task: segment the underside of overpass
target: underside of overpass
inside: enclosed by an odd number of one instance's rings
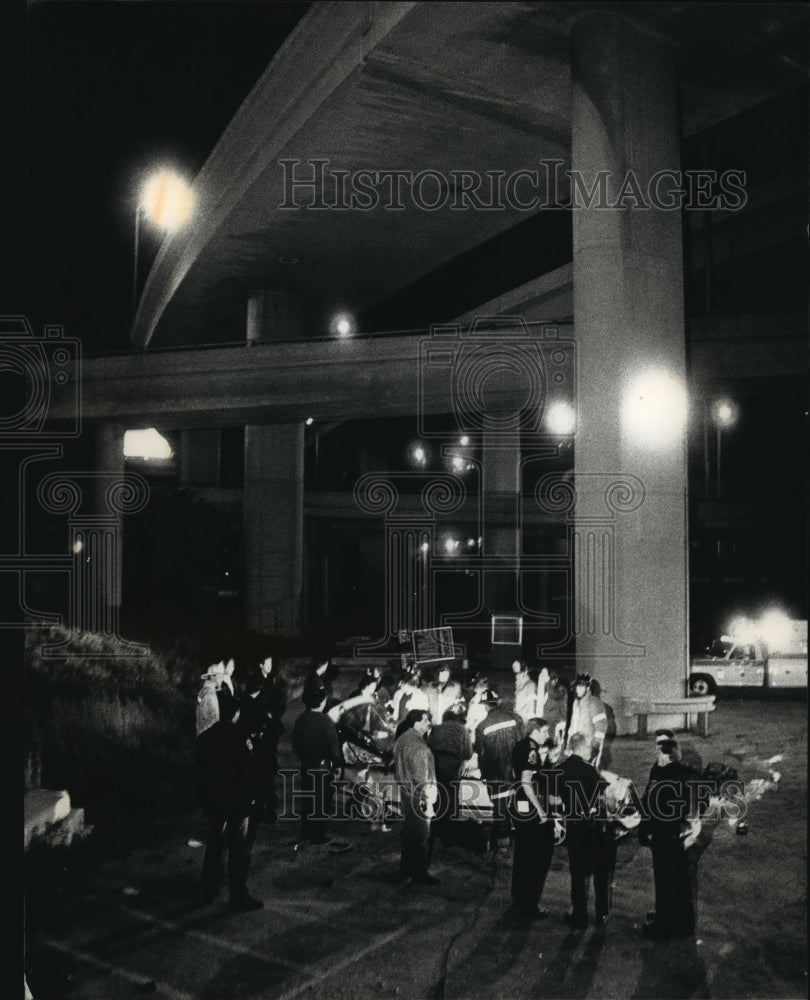
[[[807,189],[807,34],[810,15],[803,5],[318,3],[301,21],[229,125],[195,182],[196,212],[188,227],[166,240],[144,287],[128,356],[86,358],[82,371],[83,416],[104,429],[101,467],[119,468],[122,431],[147,425],[179,434],[181,481],[214,494],[221,487],[221,428],[240,428],[241,474],[228,499],[244,521],[243,605],[249,626],[271,635],[299,633],[330,617],[329,599],[352,605],[347,563],[364,561],[380,606],[369,630],[390,647],[400,629],[451,625],[488,635],[491,614],[522,616],[527,627],[526,656],[581,666],[598,675],[622,725],[622,704],[632,696],[682,696],[689,655],[689,556],[728,512],[704,503],[720,500],[720,431],[709,423],[711,402],[725,392],[748,398],[793,393],[807,372],[806,291],[800,274]],[[413,421],[413,435],[451,463],[414,467],[405,456],[356,446],[337,492],[318,465],[342,421]],[[354,318],[354,336],[334,336],[329,321],[338,310]],[[780,108],[796,133],[775,138],[765,127]],[[468,554],[441,547],[452,524],[463,544],[474,542]],[[559,405],[574,412],[568,427],[551,421]]]

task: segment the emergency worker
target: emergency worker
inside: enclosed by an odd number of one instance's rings
[[[524,735],[523,719],[516,713],[500,706],[498,693],[493,689],[488,689],[482,701],[487,710],[487,717],[476,727],[474,744],[481,776],[486,782],[493,809],[493,819],[490,844],[493,851],[508,848],[510,837],[510,824],[506,800],[511,793],[512,777],[512,757],[515,745]]]
[[[565,922],[574,929],[585,929],[588,924],[588,900],[591,877],[594,884],[596,921],[597,926],[604,926],[608,920],[610,909],[610,887],[612,876],[613,839],[607,823],[604,795],[607,783],[588,760],[592,744],[583,733],[574,733],[569,740],[569,755],[562,763],[560,789],[566,828],[566,842],[569,860],[571,912],[564,917]]]
[[[437,781],[441,791],[441,799],[433,829],[437,837],[447,844],[454,840],[454,827],[453,820],[457,818],[458,806],[459,782],[464,764],[469,760],[473,752],[471,737],[458,715],[448,708],[444,713],[440,724],[432,728],[427,739],[427,743],[434,756]]]
[[[548,916],[548,910],[539,906],[547,876],[550,869],[555,843],[555,833],[562,833],[562,827],[552,814],[555,804],[555,784],[552,773],[554,765],[550,757],[549,727],[543,718],[533,717],[526,722],[527,735],[515,744],[512,755],[513,771],[518,783],[514,805],[511,811],[514,830],[514,856],[511,891],[514,907],[520,915],[529,919],[540,919]]]
[[[341,756],[339,737],[335,724],[325,712],[327,704],[327,689],[311,684],[304,694],[305,711],[299,716],[294,725],[292,735],[292,746],[300,761],[301,787],[301,816],[303,837],[312,843],[323,844],[327,839],[327,819],[332,810],[334,795],[334,773],[340,762]]]
[[[582,673],[577,675],[574,686],[574,696],[567,736],[568,746],[573,735],[579,733],[584,735],[588,743],[587,761],[599,766],[607,730],[607,714],[603,702],[591,692],[591,677],[587,674]]]
[[[655,889],[655,909],[653,919],[642,927],[642,934],[649,939],[659,941],[692,936],[696,928],[695,898],[698,853],[692,850],[700,832],[699,805],[700,774],[680,762],[680,753],[677,741],[665,732],[658,735],[656,741],[656,762],[652,767],[643,800],[642,821],[639,828],[639,838],[642,845],[651,846]]]
[[[248,689],[255,697],[263,721],[257,750],[262,782],[262,793],[259,804],[259,815],[269,822],[275,822],[278,808],[278,797],[276,789],[276,778],[278,771],[278,745],[285,728],[282,720],[288,705],[287,683],[279,667],[275,665],[272,656],[267,656],[258,664],[258,670],[250,677]]]

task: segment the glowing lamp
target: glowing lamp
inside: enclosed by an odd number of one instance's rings
[[[622,409],[623,426],[631,439],[651,449],[665,447],[681,440],[686,424],[688,406],[686,390],[682,381],[663,370],[650,370],[636,377],[627,387],[624,394]]]
[[[191,188],[179,175],[170,170],[162,169],[150,176],[144,185],[142,192],[140,206],[147,219],[154,225],[170,232],[183,226],[191,216],[194,204],[194,196]]]

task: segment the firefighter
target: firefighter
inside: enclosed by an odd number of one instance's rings
[[[600,763],[607,731],[607,715],[604,703],[592,693],[591,687],[592,683],[590,676],[584,672],[576,676],[574,684],[574,695],[567,735],[567,745],[570,746],[571,736],[580,732],[588,742],[587,761],[597,767]]]
[[[493,809],[493,821],[490,842],[491,850],[508,849],[510,838],[510,826],[506,800],[509,795],[512,781],[512,757],[515,746],[524,734],[523,720],[515,712],[501,707],[498,693],[493,689],[489,689],[482,700],[488,713],[486,718],[478,724],[475,733],[474,749],[477,754],[481,776],[486,782]]]

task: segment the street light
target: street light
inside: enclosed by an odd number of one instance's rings
[[[712,416],[716,426],[717,471],[716,494],[718,500],[721,496],[722,443],[722,432],[724,428],[730,428],[736,422],[738,414],[737,408],[733,401],[726,399],[722,399],[715,402],[712,408]]]
[[[142,187],[135,211],[133,276],[133,316],[137,310],[138,298],[140,223],[142,213],[151,224],[167,233],[180,229],[189,219],[193,210],[194,198],[192,190],[188,183],[176,173],[168,169],[159,169],[149,176]]]

